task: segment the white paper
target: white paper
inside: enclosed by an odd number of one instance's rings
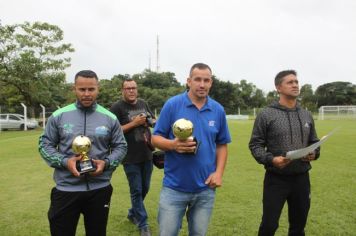
[[[295,150],[287,152],[285,157],[292,160],[302,158],[309,154],[311,152],[312,152],[327,140],[336,130],[335,128],[334,130],[327,135],[322,137],[319,142],[317,142],[305,148]]]

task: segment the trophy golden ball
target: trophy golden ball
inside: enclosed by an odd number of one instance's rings
[[[189,120],[182,118],[183,119],[179,119],[173,123],[173,132],[174,136],[181,140],[185,140],[192,136],[193,132],[193,123]]]
[[[89,138],[85,136],[81,135],[76,137],[75,138],[72,143],[72,148],[74,152],[74,153],[79,154],[86,153],[90,150],[91,146],[91,142]]]

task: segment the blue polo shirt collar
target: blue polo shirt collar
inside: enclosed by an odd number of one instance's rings
[[[184,99],[184,105],[187,107],[196,107],[192,102],[188,95],[188,91],[185,91],[183,95]],[[208,110],[212,110],[211,98],[208,95],[207,98],[206,102],[203,107],[202,107],[200,111]]]

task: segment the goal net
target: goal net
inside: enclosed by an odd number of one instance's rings
[[[345,106],[321,106],[319,109],[319,120],[337,120],[352,119],[356,119],[356,106],[352,105],[348,106],[344,105]]]

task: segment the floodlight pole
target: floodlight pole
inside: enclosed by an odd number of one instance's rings
[[[46,110],[45,107],[45,105],[44,107],[41,103],[40,105],[42,109],[42,117],[43,125],[43,129],[45,129],[45,121],[46,123],[45,117],[46,119],[45,110]]]
[[[24,130],[27,131],[27,106],[25,104],[21,103],[22,107],[23,105],[24,111]]]

